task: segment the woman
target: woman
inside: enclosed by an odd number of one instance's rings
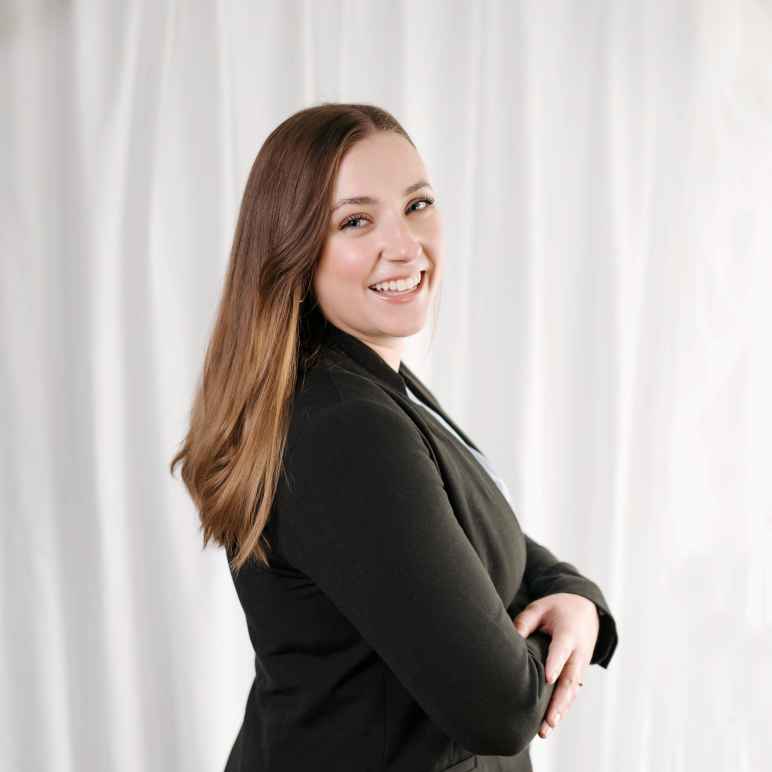
[[[616,626],[598,586],[522,533],[505,487],[479,449],[447,415],[434,396],[400,358],[405,340],[422,329],[441,282],[443,259],[441,214],[425,167],[409,136],[391,115],[371,105],[325,104],[297,112],[273,131],[258,154],[245,188],[224,290],[186,440],[170,467],[182,460],[183,478],[200,512],[205,546],[211,538],[225,549],[254,650],[256,673],[225,771],[295,772],[299,770],[404,771],[531,770],[527,744],[538,733],[544,738],[573,701],[587,663],[607,667],[617,643]]]

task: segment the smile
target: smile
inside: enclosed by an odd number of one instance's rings
[[[421,294],[426,283],[426,271],[419,271],[419,282],[413,287],[401,290],[397,289],[391,290],[377,290],[372,287],[367,288],[384,301],[397,302],[406,302],[416,297]]]

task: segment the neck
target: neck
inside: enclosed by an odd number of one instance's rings
[[[380,355],[387,363],[393,369],[398,372],[401,361],[401,352],[391,347],[385,346],[381,344],[375,344],[365,340],[364,342]]]

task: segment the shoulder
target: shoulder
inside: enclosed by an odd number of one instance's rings
[[[414,476],[424,479],[440,475],[433,448],[420,428],[394,395],[354,368],[347,369],[343,367],[320,368],[308,373],[302,389],[296,395],[284,457],[286,471],[290,480],[304,480],[317,489],[321,478],[337,478],[339,485],[355,476],[376,486],[408,480]]]
[[[282,480],[277,492],[279,509],[284,523],[298,535],[320,523],[335,523],[337,528],[356,534],[366,523],[371,528],[412,528],[407,524],[384,525],[398,510],[411,520],[413,508],[424,509],[442,502],[445,494],[443,479],[429,444],[415,424],[399,407],[384,400],[359,397],[340,397],[331,404],[305,413],[295,420],[295,429],[284,455]],[[285,554],[292,556],[292,546],[282,542]]]
[[[381,390],[382,394],[366,395],[339,395],[327,402],[311,406],[305,405],[293,418],[293,428],[288,446],[296,459],[314,457],[323,452],[334,453],[338,458],[351,457],[359,462],[388,459],[389,455],[403,457],[405,452],[416,450],[426,451],[424,438],[414,422],[391,398]]]
[[[372,442],[391,438],[404,439],[405,435],[421,442],[422,435],[413,421],[393,396],[370,377],[343,359],[328,357],[303,376],[294,397],[288,442],[288,448],[315,435],[339,443],[343,439]]]
[[[344,398],[369,397],[377,401],[388,398],[383,389],[374,381],[373,377],[346,356],[333,349],[325,348],[318,360],[310,370],[301,373],[296,391],[296,403],[306,406],[317,405],[334,401],[336,397]]]

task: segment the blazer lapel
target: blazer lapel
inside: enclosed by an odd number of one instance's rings
[[[450,417],[444,410],[431,392],[417,377],[407,366],[403,361],[400,366],[400,372],[405,378],[411,390],[415,393],[446,421],[458,434],[464,441],[478,452],[483,453],[468,436]]]
[[[458,425],[447,414],[432,393],[403,361],[397,372],[372,348],[355,336],[327,321],[324,333],[324,340],[327,345],[345,353],[358,365],[364,369],[392,394],[408,404],[412,402],[406,391],[405,384],[424,402],[441,416],[458,434],[461,438],[477,452],[483,453]]]

